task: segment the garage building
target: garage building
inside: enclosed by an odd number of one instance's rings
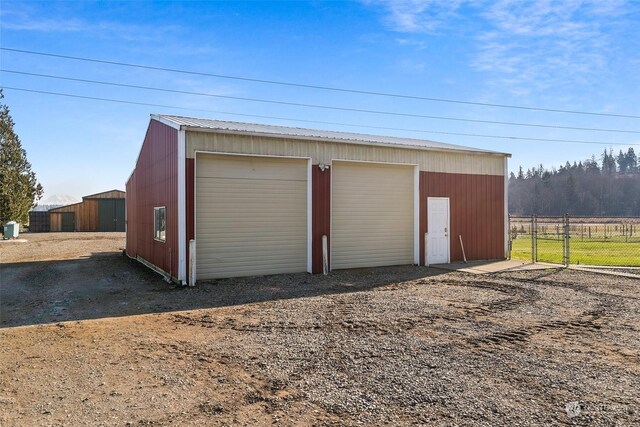
[[[152,115],[136,165],[126,185],[127,254],[181,283],[227,277],[302,272],[322,273],[323,265],[332,270],[339,269],[410,264],[419,265],[445,263],[463,259],[460,237],[468,260],[504,259],[507,247],[506,194],[507,154],[423,140],[160,115]]]
[[[84,196],[81,202],[48,210],[50,231],[55,232],[125,232],[125,192],[120,190],[111,190],[105,192]]]

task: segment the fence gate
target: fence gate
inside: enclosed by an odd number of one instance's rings
[[[510,237],[509,246],[511,259],[515,259],[533,262],[539,262],[568,265],[569,249],[567,235],[567,216],[555,217],[545,217],[539,216],[523,217],[509,216]]]
[[[509,216],[509,258],[526,261],[535,262],[535,257],[533,233],[533,216],[527,217]]]
[[[565,221],[565,217],[544,217],[538,216],[534,218],[534,230],[536,262],[542,262],[567,265],[565,239],[566,228]]]

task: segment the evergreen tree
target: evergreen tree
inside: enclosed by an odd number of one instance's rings
[[[13,130],[14,123],[7,105],[0,103],[0,225],[12,220],[23,224],[28,222],[28,211],[35,206],[37,201],[42,197],[43,187],[36,181],[35,173],[31,171],[31,165],[27,160],[26,152],[22,147],[20,140]],[[0,100],[4,98],[0,89]]]
[[[602,171],[606,174],[612,176],[616,171],[616,164],[615,159],[610,148],[609,153],[605,148],[602,158]]]
[[[620,150],[618,155],[617,157],[618,169],[620,173],[626,173],[628,169],[628,165],[627,156]]]
[[[638,167],[638,160],[633,148],[631,146],[625,156],[627,169],[630,173],[638,172],[639,171]]]

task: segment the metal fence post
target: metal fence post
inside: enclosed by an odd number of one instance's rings
[[[532,252],[531,250],[532,256],[532,263],[536,263],[537,259],[537,225],[536,216],[532,214],[531,222],[531,226]]]
[[[513,234],[511,226],[511,214],[508,214],[508,248],[507,259],[511,261],[511,257],[513,238]]]
[[[564,229],[563,250],[564,248],[563,259],[563,263],[565,267],[568,267],[570,262],[570,247],[569,243],[570,239],[570,230],[569,215],[566,213],[563,217]]]

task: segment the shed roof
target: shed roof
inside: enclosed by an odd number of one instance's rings
[[[271,125],[217,120],[168,115],[158,115],[152,114],[151,118],[159,121],[180,130],[197,131],[216,131],[225,133],[258,135],[274,137],[319,140],[358,144],[391,146],[403,148],[450,151],[474,152],[480,154],[488,154],[510,156],[510,154],[464,146],[426,140],[402,137],[354,133]]]
[[[85,196],[83,196],[83,199],[96,198],[124,198],[126,193],[124,191],[116,189],[106,191],[89,195]]]

